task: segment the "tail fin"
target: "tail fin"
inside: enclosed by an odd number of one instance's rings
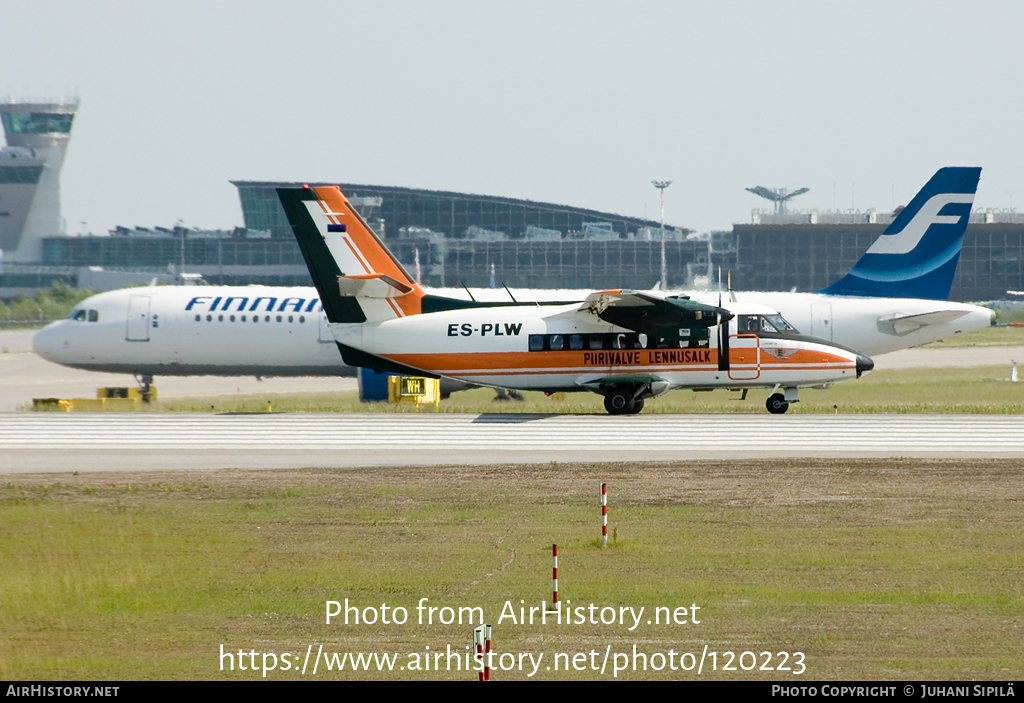
[[[329,321],[339,323],[358,323],[370,320],[386,320],[422,312],[423,291],[353,208],[337,186],[278,188],[278,194],[319,294]]]
[[[960,252],[982,168],[948,167],[939,170],[872,245],[847,275],[819,293],[835,295],[940,299],[948,299]]]

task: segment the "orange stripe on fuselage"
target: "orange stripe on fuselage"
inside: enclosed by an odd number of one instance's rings
[[[717,370],[718,353],[714,348],[669,349],[520,352],[462,352],[381,354],[387,358],[410,367],[453,375],[510,375],[522,373],[562,373],[662,371],[702,371]],[[762,358],[761,367],[766,370],[815,370],[854,367],[856,362],[822,352],[804,351],[781,361],[772,357],[770,362]],[[752,359],[747,363],[739,362],[733,353],[732,366],[737,370],[757,368]]]

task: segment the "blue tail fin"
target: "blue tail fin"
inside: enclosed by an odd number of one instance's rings
[[[835,295],[940,299],[948,298],[982,168],[947,167],[939,170],[872,245],[847,275],[820,293]]]

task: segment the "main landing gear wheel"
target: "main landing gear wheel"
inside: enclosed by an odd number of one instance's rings
[[[766,402],[766,406],[768,411],[773,414],[783,414],[788,410],[789,404],[785,399],[785,395],[778,393],[769,396]]]
[[[629,390],[611,390],[604,396],[604,404],[608,413],[613,415],[626,414],[634,414],[638,413],[642,410],[644,403],[643,399],[634,399],[633,391]]]

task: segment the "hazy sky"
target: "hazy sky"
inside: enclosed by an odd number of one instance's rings
[[[673,180],[666,193],[666,222],[705,231],[750,221],[751,208],[770,205],[743,190],[751,186],[811,188],[796,207],[888,209],[906,202],[938,167],[983,166],[976,206],[1024,208],[1022,117],[1024,113],[1024,2],[554,2],[390,2],[192,2],[0,0],[0,95],[30,98],[77,94],[81,99],[62,176],[63,213],[69,232],[104,232],[116,225],[232,227],[243,222],[233,179],[341,181],[468,192],[546,201],[656,219],[659,201],[651,179]]]

